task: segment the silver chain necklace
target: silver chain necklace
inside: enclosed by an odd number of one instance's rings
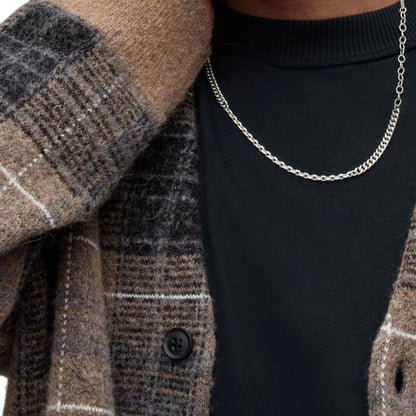
[[[209,84],[217,101],[241,131],[258,150],[275,164],[288,172],[306,179],[317,181],[331,181],[340,180],[356,176],[365,172],[374,165],[385,151],[393,135],[399,116],[402,100],[401,96],[404,91],[403,83],[405,70],[404,66],[405,58],[405,49],[406,39],[405,35],[406,27],[406,10],[404,0],[400,0],[400,21],[399,28],[400,32],[399,43],[400,51],[398,57],[399,66],[397,70],[398,81],[396,88],[397,97],[394,99],[393,107],[388,125],[384,135],[379,145],[372,155],[362,164],[347,172],[343,173],[327,175],[321,175],[304,172],[291,166],[280,160],[268,150],[252,135],[231,110],[227,101],[222,93],[214,75],[209,57],[205,65]]]

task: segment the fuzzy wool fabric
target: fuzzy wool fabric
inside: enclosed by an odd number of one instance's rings
[[[192,84],[210,52],[211,23],[203,3],[192,0],[143,1],[139,0],[105,0],[99,4],[81,0],[35,1],[24,6],[0,26],[0,216],[0,371],[9,378],[5,415],[181,415],[208,416],[215,350],[215,328],[212,299],[208,289],[200,227],[195,110]],[[398,276],[392,291],[388,313],[375,338],[369,369],[369,416],[416,415],[416,285],[415,250],[416,214],[414,210]],[[164,353],[162,344],[166,332],[175,327],[184,327],[193,337],[193,352],[183,361],[173,361]],[[395,382],[402,377],[402,386]]]

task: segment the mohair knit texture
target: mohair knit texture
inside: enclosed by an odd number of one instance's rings
[[[215,328],[212,299],[208,289],[201,236],[198,185],[197,137],[192,84],[209,54],[212,25],[204,4],[195,0],[104,0],[98,4],[84,0],[57,0],[52,2],[30,1],[0,26],[0,176],[0,371],[9,377],[5,415],[208,415],[215,350]],[[388,312],[375,339],[369,369],[369,416],[416,415],[416,289],[415,246],[416,214],[414,210],[397,279],[392,289]],[[190,357],[176,363],[165,355],[162,346],[164,334],[177,325],[188,329],[195,343]],[[403,386],[397,391],[397,374],[403,375]]]

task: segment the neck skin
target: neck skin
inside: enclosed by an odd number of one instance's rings
[[[375,10],[386,7],[398,2],[398,0],[221,0],[225,5],[237,11],[255,16],[277,19],[300,20],[322,19],[346,16]]]

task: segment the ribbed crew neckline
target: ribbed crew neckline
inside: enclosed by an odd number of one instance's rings
[[[247,55],[282,66],[294,67],[314,67],[335,65],[365,61],[399,53],[399,27],[400,17],[399,13],[400,1],[386,7],[372,11],[352,15],[323,19],[299,20],[274,19],[255,16],[239,12],[224,5],[221,0],[214,0],[215,22],[212,41],[213,53],[233,52]],[[407,9],[406,18],[406,51],[416,45],[416,0],[408,0],[404,2]]]

